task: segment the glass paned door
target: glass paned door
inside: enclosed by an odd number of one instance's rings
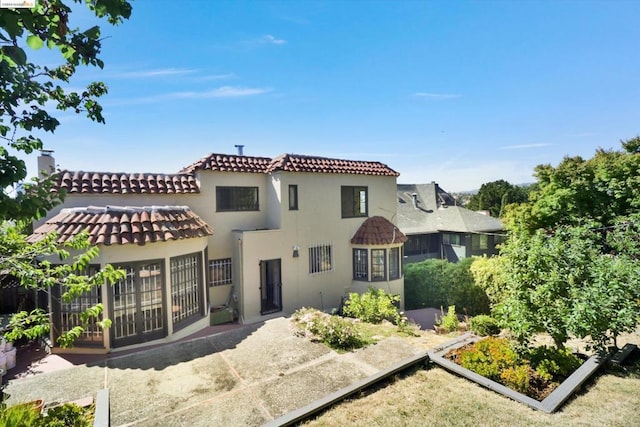
[[[162,266],[160,262],[153,262],[144,264],[120,267],[126,271],[126,278],[113,285],[113,324],[112,328],[113,346],[115,347],[143,342],[164,337],[166,333],[164,318],[163,289],[163,283]]]
[[[260,261],[261,279],[260,287],[261,299],[261,315],[282,311],[282,297],[281,290],[282,286],[281,279],[281,260],[279,259]]]

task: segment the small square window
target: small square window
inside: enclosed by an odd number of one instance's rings
[[[309,273],[313,274],[325,272],[333,270],[332,255],[332,244],[321,244],[309,248]]]
[[[368,188],[363,186],[341,186],[341,208],[342,218],[364,217],[368,217]]]
[[[227,258],[223,259],[209,260],[209,286],[218,286],[232,284],[232,262],[231,258]]]

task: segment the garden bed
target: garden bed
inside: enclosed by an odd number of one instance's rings
[[[524,394],[511,389],[497,382],[469,370],[448,359],[446,354],[484,339],[471,334],[466,334],[458,338],[428,352],[431,361],[446,369],[514,400],[546,413],[551,413],[558,409],[581,385],[607,361],[608,355],[598,354],[589,358],[564,381],[542,400],[537,400]]]

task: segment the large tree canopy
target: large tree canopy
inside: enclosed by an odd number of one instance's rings
[[[580,157],[565,157],[557,167],[546,164],[537,166],[535,172],[538,182],[538,188],[531,193],[528,202],[510,207],[504,219],[508,229],[532,233],[539,229],[552,230],[561,225],[577,225],[583,223],[586,218],[602,226],[612,225],[618,217],[625,217],[638,211],[640,207],[640,154],[638,150],[640,139],[638,137],[622,143],[623,151],[598,149],[593,158],[586,160]]]
[[[104,123],[101,107],[96,99],[107,92],[104,83],[94,82],[81,91],[65,90],[78,66],[96,66],[102,68],[103,63],[99,57],[102,44],[100,28],[96,25],[86,29],[74,28],[71,19],[72,9],[61,0],[38,0],[34,8],[2,9],[0,16],[0,139],[2,143],[0,147],[0,219],[29,219],[42,215],[60,200],[58,195],[49,193],[50,181],[43,182],[23,183],[27,174],[27,168],[21,156],[43,148],[43,142],[39,136],[41,132],[54,132],[60,123],[51,110],[52,105],[57,110],[70,110],[76,113],[85,113],[89,119]],[[131,15],[131,6],[126,0],[85,0],[86,5],[99,18],[106,18],[110,24],[117,24]],[[59,66],[39,65],[30,60],[29,54],[45,47],[59,52]],[[83,0],[72,0],[81,4]]]
[[[502,216],[505,207],[510,204],[523,202],[527,200],[528,194],[528,187],[515,186],[504,180],[498,180],[482,184],[478,192],[471,197],[465,207],[468,209],[476,211],[484,210],[488,210],[492,216],[497,217]]]
[[[638,137],[622,143],[623,151],[597,150],[593,158],[567,157],[556,167],[541,165],[536,168],[539,188],[531,194],[528,202],[511,206],[505,218],[509,236],[501,249],[504,271],[498,278],[506,287],[497,310],[522,342],[526,342],[535,332],[546,331],[560,348],[570,335],[590,339],[593,346],[603,349],[621,333],[633,331],[640,320],[640,141]]]
[[[53,286],[60,286],[63,301],[69,302],[92,287],[116,281],[123,277],[123,272],[107,266],[96,274],[86,275],[86,267],[98,254],[97,248],[89,246],[85,235],[80,235],[66,248],[57,246],[55,234],[35,244],[26,243],[26,233],[31,221],[43,215],[63,198],[64,194],[50,192],[53,180],[51,176],[41,180],[35,178],[29,183],[25,183],[27,172],[24,156],[44,147],[41,135],[54,132],[60,123],[54,115],[55,110],[69,110],[78,114],[84,113],[91,120],[103,123],[102,109],[96,100],[108,91],[104,83],[94,82],[81,91],[68,90],[68,86],[78,66],[104,66],[99,56],[102,45],[101,32],[99,26],[83,29],[74,27],[71,22],[72,8],[62,0],[38,0],[33,8],[3,9],[0,13],[0,189],[0,276],[13,276],[27,289],[46,291]],[[13,316],[8,335],[14,339],[24,336],[31,338],[44,335],[49,331],[49,315],[41,310],[21,312]],[[84,3],[98,18],[102,18],[115,25],[130,17],[131,5],[125,0],[74,0],[66,3]],[[91,319],[98,320],[104,308],[99,304],[79,314],[81,324],[61,335],[58,342],[62,345],[70,345]],[[33,51],[43,48],[58,52],[58,65],[40,65],[33,60]],[[51,259],[58,263],[69,257],[65,265],[52,264]],[[108,327],[109,321],[105,318],[99,325]]]

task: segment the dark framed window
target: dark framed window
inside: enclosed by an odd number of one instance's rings
[[[309,273],[313,274],[325,272],[333,270],[332,253],[332,244],[320,244],[310,247],[309,248]]]
[[[368,217],[368,187],[362,186],[341,186],[341,208],[342,218],[364,217]]]
[[[232,284],[232,262],[231,258],[225,258],[223,259],[209,260],[209,286],[216,286],[227,285]]]
[[[353,279],[361,281],[368,281],[368,249],[353,248]]]
[[[381,281],[386,280],[386,249],[371,249],[371,281]]]
[[[298,210],[298,186],[296,185],[289,185],[289,210]]]
[[[195,253],[183,256],[170,258],[171,289],[172,301],[172,318],[174,325],[195,317],[199,316],[203,310],[202,297],[203,283],[201,271],[201,253]]]
[[[216,210],[219,212],[242,211],[258,211],[259,209],[258,187],[216,187]]]
[[[399,247],[389,248],[389,279],[394,280],[392,279],[397,279],[401,277],[401,261],[400,263],[401,255],[401,250]]]
[[[463,245],[462,239],[460,234],[445,233],[444,235],[443,233],[443,244],[447,244],[456,246],[460,246]]]
[[[416,255],[434,253],[440,253],[440,236],[436,233],[432,234],[412,235],[407,236],[408,239],[404,246],[404,251],[406,255]]]

